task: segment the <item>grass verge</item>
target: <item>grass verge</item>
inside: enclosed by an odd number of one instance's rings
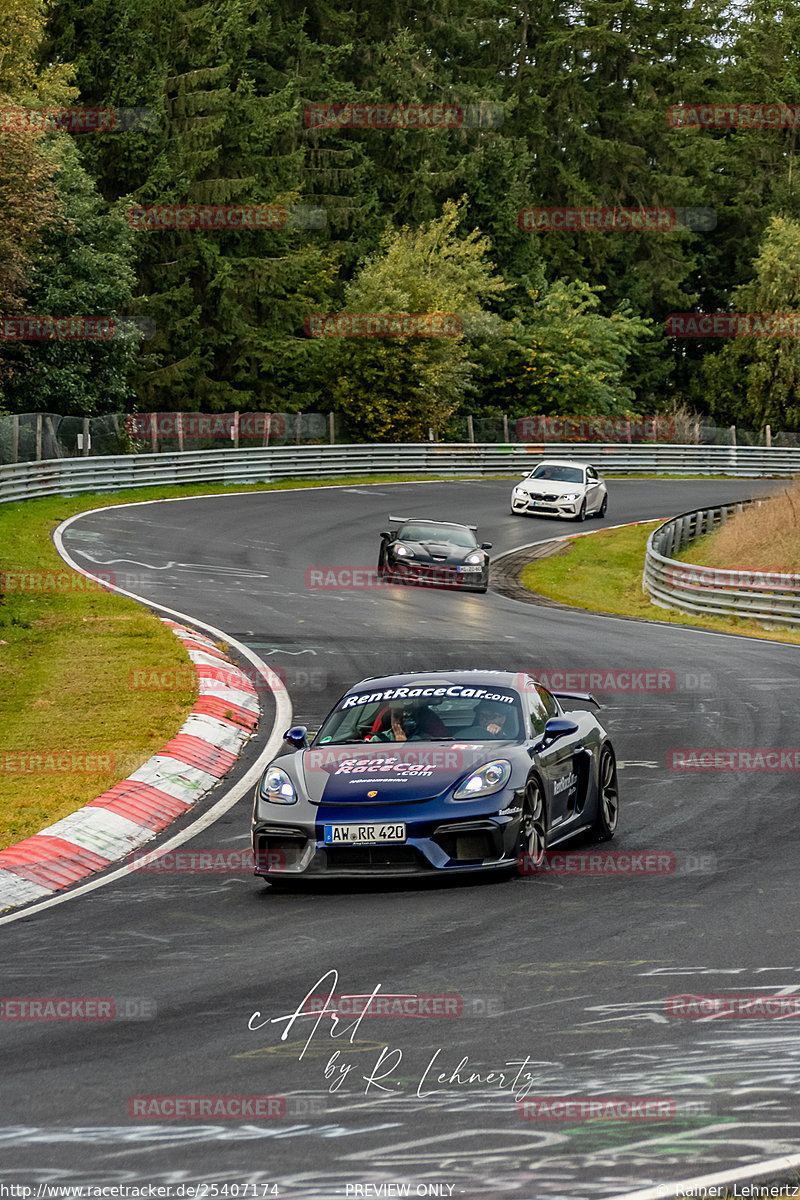
[[[734,563],[740,569],[784,573],[800,572],[800,483],[795,481],[794,485],[771,497],[763,504],[749,506],[730,518],[715,532],[699,539],[678,555],[683,561],[706,566],[728,568]]]
[[[5,585],[0,591],[0,849],[21,840],[79,808],[133,772],[177,732],[195,700],[194,672],[181,644],[159,619],[135,602],[100,589],[66,566],[53,547],[51,532],[68,516],[91,509],[138,501],[296,487],[301,481],[282,481],[274,484],[234,486],[200,484],[177,488],[153,487],[108,494],[47,498],[0,506],[0,569]],[[175,689],[133,689],[128,685],[131,671],[174,670]],[[376,481],[372,475],[335,480],[344,484]],[[324,486],[331,481],[313,480],[302,486]]]
[[[662,521],[601,531],[567,542],[563,551],[529,564],[521,572],[521,582],[530,590],[569,605],[587,610],[719,631],[800,645],[800,633],[792,631],[769,631],[745,619],[701,618],[656,606],[651,603],[641,584],[646,544],[649,535]]]

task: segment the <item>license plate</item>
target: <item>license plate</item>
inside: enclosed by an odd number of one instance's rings
[[[481,571],[481,567],[478,565],[473,566],[459,566],[456,570],[460,573],[477,573]]]
[[[394,842],[406,842],[406,828],[404,823],[388,824],[359,824],[351,823],[324,826],[324,843],[329,844],[364,844]]]

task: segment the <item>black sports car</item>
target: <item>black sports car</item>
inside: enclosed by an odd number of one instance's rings
[[[558,698],[527,674],[475,670],[422,673],[363,680],[350,689],[331,710],[310,745],[304,726],[288,730],[282,750],[265,771],[256,790],[252,829],[255,873],[277,882],[312,876],[431,874],[516,868],[523,875],[539,868],[546,850],[588,830],[598,841],[612,838],[619,818],[616,758],[607,733],[593,714],[585,710],[564,711]],[[589,695],[560,694],[564,700],[595,703]]]
[[[474,526],[390,516],[388,521],[400,527],[382,532],[378,563],[378,577],[388,581],[462,587],[473,591],[486,592],[488,586],[490,542],[477,544]]]

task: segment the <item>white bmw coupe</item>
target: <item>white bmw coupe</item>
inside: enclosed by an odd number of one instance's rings
[[[511,513],[517,515],[552,515],[581,522],[590,516],[604,517],[607,509],[607,492],[606,485],[593,466],[580,462],[565,460],[543,460],[513,488],[511,499]]]

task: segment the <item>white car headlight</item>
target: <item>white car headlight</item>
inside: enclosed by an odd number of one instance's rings
[[[559,502],[571,502],[579,498],[580,493],[570,493],[562,495],[559,499]]]
[[[505,786],[511,773],[511,764],[506,760],[497,760],[484,765],[460,785],[454,793],[454,799],[471,799],[491,794],[500,790]]]
[[[477,552],[476,552],[469,555],[466,559],[466,563],[471,564],[479,564],[483,562],[483,555]]]
[[[524,488],[520,487],[515,487],[512,494],[514,498],[523,499],[528,493]]]
[[[393,549],[396,556],[403,557],[414,557],[414,553],[402,543],[397,543]]]
[[[260,784],[259,793],[261,798],[272,803],[291,804],[297,802],[297,795],[293,784],[287,773],[282,768],[275,766],[270,766],[265,771]]]

